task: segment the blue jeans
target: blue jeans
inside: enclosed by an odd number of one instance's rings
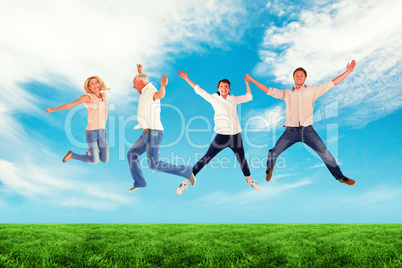
[[[241,133],[233,135],[227,135],[217,134],[210,146],[206,154],[194,165],[193,170],[193,174],[195,175],[206,165],[222,150],[228,147],[234,152],[241,167],[243,173],[246,177],[250,176],[250,172],[248,164],[245,158],[244,148],[242,141]]]
[[[273,169],[277,158],[281,153],[294,144],[298,142],[303,142],[314,150],[321,158],[333,176],[338,180],[345,178],[334,158],[327,149],[323,142],[311,125],[306,127],[286,127],[286,129],[275,145],[273,149],[269,150],[267,165],[267,170]]]
[[[102,162],[107,163],[109,159],[109,150],[106,129],[100,129],[96,130],[86,130],[86,138],[91,155],[83,155],[72,153],[71,158],[85,162],[91,164],[96,164],[101,160]]]
[[[185,165],[175,165],[164,162],[159,160],[159,154],[160,144],[163,138],[163,130],[152,130],[152,129],[147,132],[142,134],[137,141],[136,141],[128,152],[127,155],[130,171],[134,181],[134,187],[146,187],[146,182],[144,178],[143,174],[140,168],[139,157],[142,154],[146,151],[149,168],[157,171],[171,174],[180,176],[185,178],[189,178],[192,173],[192,167]]]

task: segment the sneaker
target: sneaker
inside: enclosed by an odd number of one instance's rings
[[[70,151],[68,151],[64,158],[63,157],[62,161],[64,164],[67,160],[65,159],[72,154],[72,153],[71,149]]]
[[[132,188],[128,190],[130,191],[134,191],[138,189],[138,187],[132,187]]]
[[[187,189],[188,185],[186,182],[187,181],[183,181],[177,189],[176,192],[179,196]]]
[[[194,174],[192,173],[190,177],[189,178],[190,181],[192,186],[194,187],[196,183],[196,179]]]
[[[252,180],[247,180],[246,178],[246,182],[247,184],[252,186],[254,190],[255,189],[257,191],[259,191],[261,188],[257,183]]]
[[[345,177],[344,178],[339,180],[340,183],[344,183],[350,186],[354,186],[356,184],[355,180]]]
[[[266,173],[266,180],[268,183],[271,179],[273,174],[273,169],[269,170],[267,168]]]

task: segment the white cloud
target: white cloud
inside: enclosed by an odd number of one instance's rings
[[[353,203],[359,206],[365,206],[378,205],[382,203],[387,202],[398,199],[402,191],[401,187],[387,186],[383,185],[385,186],[380,186],[375,189],[371,189],[364,193],[351,197],[347,199],[341,199],[346,201],[339,202],[341,203],[348,204]]]
[[[322,203],[327,207],[332,207],[334,206],[338,208],[340,207],[344,210],[353,210],[376,211],[376,213],[385,209],[389,209],[394,210],[396,208],[400,210],[400,206],[397,206],[398,202],[400,203],[399,198],[402,192],[402,188],[398,186],[394,185],[387,185],[385,184],[377,187],[368,189],[363,192],[357,193],[353,191],[339,194],[332,196],[326,203]],[[394,215],[400,215],[398,211],[394,211]],[[359,187],[357,183],[355,187]]]
[[[99,74],[111,90],[111,101],[123,109],[133,100],[132,79],[136,72],[136,63],[144,64],[144,72],[150,75],[151,81],[158,85],[162,72],[169,72],[168,63],[173,61],[173,56],[181,57],[195,51],[203,51],[207,46],[226,48],[228,42],[241,40],[245,12],[240,1],[223,1],[209,0],[200,5],[198,1],[177,1],[173,0],[161,1],[77,1],[56,2],[41,0],[38,1],[15,1],[3,3],[0,12],[0,31],[2,35],[0,46],[0,106],[5,107],[13,113],[24,112],[34,116],[42,116],[44,110],[49,104],[40,103],[35,93],[24,89],[22,85],[32,82],[48,84],[56,93],[68,96],[67,102],[77,98],[83,93],[83,84],[86,78],[94,74]],[[77,94],[71,94],[71,88],[76,89]]]
[[[265,10],[271,14],[280,17],[281,19],[288,20],[294,19],[300,11],[300,10],[299,6],[301,5],[305,8],[307,8],[311,6],[311,2],[307,2],[301,3],[298,5],[295,5],[293,0],[269,0],[265,6]],[[318,5],[320,1],[315,1],[314,5]]]
[[[176,54],[202,50],[204,44],[223,47],[228,41],[239,40],[240,36],[233,28],[239,24],[244,14],[240,2],[210,0],[200,5],[198,1],[155,1],[72,1],[62,2],[40,1],[14,1],[3,4],[0,13],[0,29],[2,36],[0,55],[2,62],[0,69],[0,84],[7,90],[17,82],[26,82],[32,80],[50,83],[58,90],[58,85],[61,81],[70,83],[82,92],[82,85],[86,78],[94,74],[99,74],[114,91],[122,94],[131,84],[131,80],[136,71],[135,63],[144,63],[147,74],[159,70],[171,60],[170,53]]]
[[[383,117],[394,112],[402,107],[402,96],[401,92],[402,82],[400,72],[402,69],[402,62],[401,60],[391,69],[385,71],[375,68],[379,61],[370,59],[362,63],[364,69],[359,73],[353,74],[340,84],[337,88],[332,90],[323,98],[318,100],[324,105],[326,105],[338,97],[339,103],[340,116],[344,116],[348,124],[359,127],[363,127],[370,122]],[[376,73],[377,77],[373,78],[370,70]],[[342,114],[347,107],[347,113]]]
[[[81,179],[85,174],[82,170],[76,169],[70,167],[44,168],[37,164],[30,163],[34,159],[30,159],[23,163],[25,168],[21,168],[21,163],[15,164],[4,160],[0,160],[0,168],[2,171],[0,178],[4,195],[18,195],[38,203],[43,202],[54,205],[71,206],[76,207],[98,209],[109,209],[118,207],[126,204],[136,202],[130,198],[114,193],[110,190],[117,187],[106,182],[102,182],[101,187],[98,180],[96,185],[90,182],[86,182]],[[47,159],[47,163],[55,163],[54,156],[53,159]],[[47,157],[42,155],[36,155],[37,159]]]
[[[291,177],[296,177],[301,175],[296,173],[291,173],[289,174],[283,174],[275,175],[273,178],[273,180],[284,178]]]
[[[2,141],[0,151],[1,155],[0,162],[1,169],[0,178],[2,189],[12,196],[16,194],[36,201],[47,200],[49,204],[98,208],[110,208],[127,203],[129,199],[107,192],[102,188],[78,180],[78,176],[85,170],[71,167],[62,169],[50,168],[60,159],[46,143],[47,130],[30,129],[17,119],[19,113],[41,118],[46,107],[36,95],[37,92],[31,92],[23,86],[30,82],[49,84],[57,95],[79,96],[83,92],[82,85],[86,78],[94,74],[99,74],[112,89],[111,93],[116,102],[124,103],[133,100],[131,95],[132,79],[136,71],[136,63],[143,63],[144,72],[159,79],[162,71],[169,70],[166,66],[175,55],[181,56],[196,51],[202,51],[208,46],[225,48],[228,42],[241,40],[242,32],[242,21],[245,17],[245,12],[240,1],[223,1],[209,0],[200,5],[199,1],[105,1],[74,1],[55,2],[42,0],[36,1],[17,1],[2,3],[0,11],[0,31],[2,35],[0,46],[0,137]],[[70,94],[69,88],[76,88],[77,94]],[[43,139],[37,138],[43,135]]]
[[[325,163],[321,163],[316,165],[306,168],[308,169],[311,169],[320,168],[325,166]]]
[[[291,183],[285,183],[277,184],[274,179],[270,184],[263,187],[257,192],[251,189],[235,194],[230,194],[223,192],[218,192],[212,193],[203,197],[199,200],[195,200],[195,204],[207,207],[211,206],[216,207],[222,208],[223,207],[227,208],[228,206],[232,207],[236,207],[242,205],[251,204],[255,204],[265,200],[271,199],[277,196],[283,192],[292,189],[298,188],[312,183],[309,179],[304,179]]]
[[[287,23],[284,27],[272,26],[267,29],[259,52],[262,62],[257,65],[254,72],[261,74],[270,73],[279,82],[289,85],[292,81],[292,71],[302,65],[308,72],[307,84],[313,84],[332,79],[344,71],[347,63],[354,59],[358,60],[355,71],[324,98],[329,99],[340,98],[340,108],[355,108],[356,111],[348,116],[349,124],[363,126],[373,120],[380,118],[402,107],[400,70],[402,65],[402,30],[402,17],[398,14],[402,7],[402,2],[397,0],[382,1],[376,0],[363,1],[359,0],[343,1],[329,5],[319,1],[320,5],[301,10],[298,20]]]
[[[278,128],[279,124],[285,120],[285,111],[283,105],[279,105],[266,109],[257,109],[249,110],[246,116],[247,119],[245,125],[245,129],[250,130],[257,132],[265,132],[274,131]]]

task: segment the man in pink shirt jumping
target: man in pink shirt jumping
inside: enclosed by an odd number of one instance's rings
[[[275,145],[273,149],[269,150],[266,174],[266,181],[270,181],[272,177],[273,171],[277,157],[289,147],[298,142],[303,142],[314,150],[321,158],[331,173],[340,183],[344,183],[352,187],[357,183],[353,180],[344,176],[334,158],[327,149],[325,145],[313,128],[313,116],[314,103],[316,99],[341,82],[353,71],[356,64],[355,60],[347,64],[346,71],[332,80],[318,86],[305,86],[304,83],[307,77],[307,72],[301,67],[297,68],[293,73],[293,78],[296,86],[289,90],[281,90],[267,87],[254,79],[247,73],[245,79],[252,82],[260,89],[272,97],[284,100],[286,104],[286,121],[285,125],[286,129]]]

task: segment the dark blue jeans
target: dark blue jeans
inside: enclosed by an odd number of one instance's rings
[[[210,146],[206,154],[194,165],[193,170],[193,174],[195,175],[206,165],[222,150],[228,147],[234,152],[241,167],[244,176],[250,176],[250,172],[248,164],[246,160],[242,140],[241,133],[233,135],[227,135],[217,134]]]
[[[286,129],[275,145],[273,149],[269,150],[267,165],[267,170],[273,169],[277,158],[281,153],[294,144],[298,142],[303,142],[314,150],[321,158],[333,176],[338,180],[345,178],[334,158],[327,149],[323,142],[311,125],[307,127],[286,127]]]

